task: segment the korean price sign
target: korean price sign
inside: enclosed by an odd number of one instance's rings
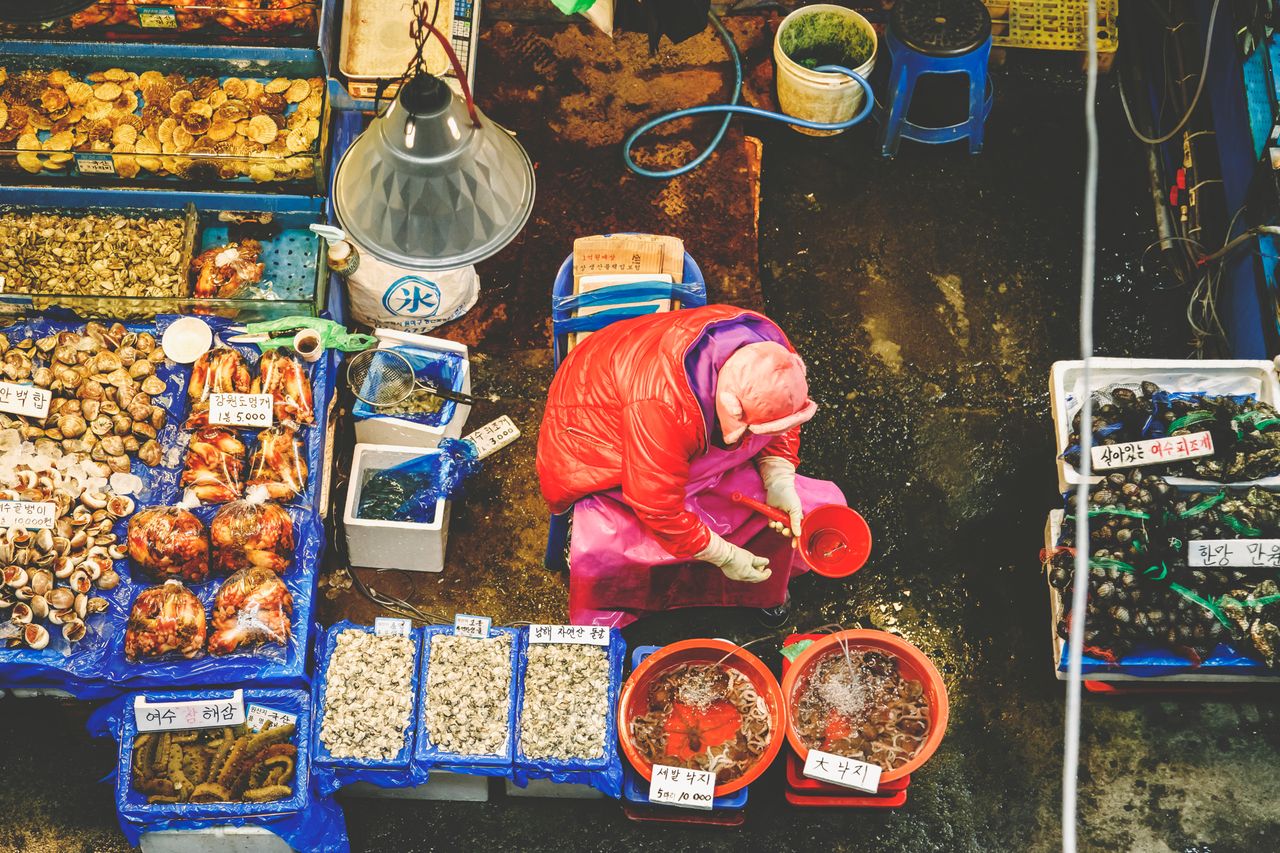
[[[877,792],[882,769],[877,765],[817,750],[811,749],[808,754],[803,771],[804,776],[821,781],[873,794]]]
[[[0,528],[48,529],[54,527],[57,511],[56,503],[50,502],[0,501]]]
[[[1280,568],[1280,539],[1238,539],[1234,540],[1191,540],[1188,552],[1188,566],[1193,567],[1259,567]]]
[[[273,422],[273,406],[271,394],[211,393],[210,398],[209,424],[216,425],[261,428],[270,428]]]
[[[245,723],[250,730],[256,732],[261,731],[269,722],[272,728],[295,724],[298,716],[284,711],[251,703],[248,707],[245,717]]]
[[[477,449],[477,455],[479,459],[483,459],[513,442],[520,436],[520,431],[509,417],[504,415],[487,424],[470,434],[465,436],[463,440],[472,442]]]
[[[492,621],[490,617],[478,616],[466,614],[455,614],[454,632],[455,636],[477,639],[488,639]]]
[[[48,414],[52,397],[51,392],[46,389],[0,381],[0,412],[37,418],[45,418]]]
[[[412,623],[407,619],[399,618],[375,617],[374,624],[374,636],[410,636],[412,629]]]
[[[530,626],[530,644],[544,644],[561,643],[609,646],[610,637],[608,628],[597,626],[586,626],[535,624]]]
[[[1093,468],[1098,471],[1165,463],[1213,455],[1214,451],[1211,433],[1200,432],[1165,438],[1096,446],[1091,448],[1091,453]]]
[[[153,28],[177,29],[177,21],[174,6],[158,5],[137,6],[137,13],[140,27]]]
[[[136,724],[139,732],[234,726],[245,723],[245,712],[242,690],[237,689],[230,698],[214,699],[195,699],[182,701],[150,703],[145,696],[135,697],[134,708]]]
[[[716,778],[712,772],[675,767],[666,765],[654,764],[652,768],[649,797],[649,802],[686,808],[709,810],[713,809],[714,793]]]

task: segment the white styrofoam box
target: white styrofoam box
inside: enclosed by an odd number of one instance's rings
[[[64,690],[56,688],[12,688],[7,692],[15,698],[19,698],[23,699],[41,697],[66,698],[71,699],[75,698],[74,694]]]
[[[599,799],[604,797],[603,793],[590,785],[574,783],[558,783],[549,779],[530,779],[526,788],[521,788],[509,779],[504,781],[506,796],[521,798]]]
[[[344,787],[341,791],[346,795],[362,797],[423,800],[476,802],[487,802],[490,797],[490,777],[462,774],[441,770],[431,769],[428,783],[414,787],[398,788],[383,788],[367,782],[357,782]]]
[[[360,519],[356,515],[362,490],[373,472],[384,470],[406,461],[439,451],[418,447],[356,444],[344,515],[344,523],[350,563],[355,567],[400,569],[414,571],[439,572],[443,570],[451,503],[443,499],[438,501],[432,523],[423,524],[406,522]]]
[[[1208,673],[1184,672],[1170,675],[1150,676],[1140,676],[1127,673],[1102,671],[1085,673],[1082,680],[1102,682],[1140,682],[1150,684],[1175,683],[1179,682],[1223,684],[1275,684],[1280,682],[1280,673],[1273,675],[1245,674],[1237,675],[1222,672]],[[1048,583],[1048,572],[1045,576],[1049,591],[1050,626],[1052,645],[1051,663],[1056,680],[1068,681],[1068,673],[1057,666],[1063,657],[1063,651],[1066,640],[1058,635],[1056,627],[1063,614],[1066,604],[1063,600],[1062,591]],[[1057,545],[1065,518],[1065,510],[1055,509],[1050,512],[1045,527],[1045,553],[1051,552]]]
[[[1135,384],[1149,380],[1169,392],[1204,392],[1216,394],[1251,394],[1263,402],[1280,408],[1280,389],[1273,362],[1264,360],[1203,360],[1096,358],[1091,360],[1090,392],[1117,384]],[[1077,395],[1083,364],[1080,360],[1056,361],[1051,368],[1050,393],[1058,457],[1067,447],[1071,432],[1071,422],[1082,401]],[[1077,471],[1060,458],[1056,458],[1060,491],[1064,492],[1074,487],[1081,479]],[[1211,481],[1167,477],[1172,485],[1199,484],[1221,486]],[[1255,483],[1270,486],[1280,486],[1280,477],[1271,477]]]
[[[256,826],[214,826],[196,829],[162,830],[143,833],[140,837],[140,846],[143,853],[290,853],[291,848],[282,838],[267,829]]]
[[[445,438],[460,438],[472,407],[460,403],[455,405],[453,417],[446,423],[435,427],[396,417],[356,418],[356,441],[360,443],[434,448]],[[386,329],[378,329],[373,332],[381,348],[408,347],[429,351],[457,353],[462,356],[462,393],[471,394],[471,381],[468,349],[465,345],[439,338]]]

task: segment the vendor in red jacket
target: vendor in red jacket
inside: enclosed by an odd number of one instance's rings
[[[680,607],[717,605],[773,608],[785,603],[789,579],[807,569],[787,538],[809,508],[846,501],[835,484],[797,476],[800,428],[817,410],[809,395],[804,365],[779,327],[760,313],[728,306],[714,305],[623,320],[593,333],[570,352],[553,379],[539,437],[537,465],[543,494],[555,514],[573,510],[570,562],[570,617],[575,624],[623,625],[646,613]],[[730,499],[735,490],[763,500],[789,514],[790,526],[773,523]]]

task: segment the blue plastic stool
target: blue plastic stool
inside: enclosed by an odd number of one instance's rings
[[[895,156],[901,137],[928,144],[940,144],[968,138],[970,153],[979,153],[982,148],[985,122],[993,101],[987,71],[991,45],[991,17],[981,0],[898,0],[893,9],[886,32],[886,42],[891,62],[887,90],[889,108],[880,123],[879,142],[883,157]],[[943,127],[923,127],[906,120],[917,81],[922,75],[965,73],[969,79],[968,117],[963,123]]]
[[[678,299],[682,308],[706,306],[706,287],[703,275],[695,260],[686,251],[684,258],[683,283],[643,282],[600,288],[589,293],[573,295],[573,256],[567,257],[559,269],[552,291],[553,368],[558,368],[567,351],[568,337],[570,333],[595,331],[619,320],[645,315],[656,311],[655,306],[629,305],[624,303],[661,298]],[[564,513],[550,516],[548,538],[544,556],[544,566],[550,571],[565,572],[568,568],[564,552],[567,542],[572,512],[571,508]],[[578,308],[586,306],[604,306],[618,303],[625,307],[602,309],[593,314],[577,317],[573,316]]]

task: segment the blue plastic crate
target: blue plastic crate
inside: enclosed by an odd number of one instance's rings
[[[306,809],[310,802],[310,698],[303,690],[276,690],[247,687],[242,690],[246,711],[250,704],[259,704],[297,716],[296,731],[292,742],[297,748],[292,796],[288,799],[258,803],[148,803],[146,796],[132,789],[132,747],[138,732],[135,718],[131,707],[126,707],[121,719],[119,757],[116,773],[116,805],[122,818],[138,821],[150,821],[166,819],[207,820],[211,823],[224,822],[239,817],[286,814]],[[154,702],[175,701],[206,698],[230,698],[234,692],[229,689],[181,691],[148,691],[138,694]]]
[[[421,667],[418,712],[418,728],[415,740],[414,762],[426,769],[438,768],[458,773],[474,775],[512,777],[514,772],[513,758],[518,709],[520,705],[519,683],[516,677],[520,648],[520,635],[524,629],[497,627],[490,628],[490,636],[501,634],[511,636],[511,680],[509,688],[507,737],[501,752],[493,755],[465,755],[441,750],[432,743],[426,724],[431,643],[435,637],[453,635],[454,627],[447,625],[433,625],[422,628]]]
[[[317,653],[312,687],[313,721],[313,774],[321,795],[327,795],[347,784],[357,781],[368,781],[383,787],[410,787],[426,780],[414,777],[410,770],[418,717],[419,672],[422,637],[421,629],[413,629],[409,636],[414,646],[410,689],[413,696],[402,749],[391,759],[336,758],[330,754],[321,737],[325,705],[325,690],[329,664],[336,647],[338,634],[350,630],[374,633],[373,627],[344,620],[331,626],[322,636]]]

